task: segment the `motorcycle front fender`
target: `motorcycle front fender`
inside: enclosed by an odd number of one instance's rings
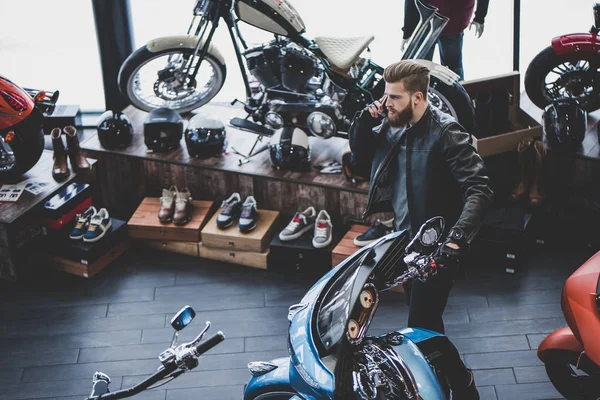
[[[448,68],[444,66],[425,59],[416,59],[411,61],[413,61],[426,67],[430,70],[430,74],[434,76],[448,86],[452,86],[459,81],[460,76]]]
[[[161,52],[163,50],[179,48],[195,49],[198,43],[199,37],[192,35],[178,35],[174,36],[167,36],[153,39],[146,43],[146,47],[150,52],[155,53]],[[209,45],[208,52],[219,60],[225,66],[225,61],[220,51],[211,42]]]
[[[568,53],[583,52],[585,53],[590,52],[595,52],[600,51],[600,39],[597,34],[587,33],[579,33],[575,34],[571,34],[559,36],[552,39],[552,47],[555,53],[560,56]]]
[[[537,355],[540,360],[545,363],[552,361],[557,357],[562,357],[569,354],[579,354],[584,350],[583,346],[576,338],[570,328],[564,327],[553,332],[542,341],[538,347]]]
[[[269,361],[277,365],[277,368],[261,376],[253,376],[244,389],[244,400],[252,400],[265,393],[276,394],[289,394],[290,399],[298,393],[291,386],[289,370],[290,366],[290,361],[289,356],[285,358],[280,358]]]

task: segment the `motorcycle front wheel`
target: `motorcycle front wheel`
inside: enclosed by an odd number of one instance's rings
[[[428,100],[430,104],[444,112],[454,117],[461,125],[467,133],[477,136],[475,129],[475,118],[474,109],[472,105],[470,97],[460,83],[456,82],[452,85],[446,84],[433,75],[430,75],[430,86],[428,94]]]
[[[553,48],[549,46],[538,54],[531,62],[526,70],[524,82],[526,92],[530,100],[542,110],[550,103],[559,98],[573,98],[578,100],[583,109],[590,112],[600,108],[600,81],[599,77],[600,55],[596,52],[575,51],[560,55],[556,54]]]
[[[226,66],[215,56],[209,52],[205,56],[195,77],[191,78],[182,73],[183,68],[193,56],[194,48],[175,48],[165,49],[158,52],[151,52],[147,46],[143,46],[130,55],[121,67],[119,74],[119,90],[136,108],[147,111],[161,107],[166,107],[181,113],[189,112],[209,102],[222,89],[226,76]],[[196,57],[190,65],[192,70],[200,60]]]

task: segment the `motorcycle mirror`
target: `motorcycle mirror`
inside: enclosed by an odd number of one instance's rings
[[[407,248],[411,248],[417,239],[423,246],[431,246],[436,244],[440,239],[444,230],[445,226],[445,221],[443,217],[439,216],[430,219],[423,224]]]
[[[188,305],[184,306],[171,320],[171,326],[177,331],[179,331],[186,327],[193,319],[196,315],[194,310]]]

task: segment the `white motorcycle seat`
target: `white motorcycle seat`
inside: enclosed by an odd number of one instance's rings
[[[332,65],[341,69],[349,68],[374,39],[374,36],[350,37],[325,37],[321,36],[314,39],[316,43]]]

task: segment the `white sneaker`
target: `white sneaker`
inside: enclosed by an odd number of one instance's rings
[[[314,236],[312,242],[313,246],[316,248],[325,248],[331,243],[332,239],[332,224],[331,219],[329,215],[325,210],[321,210],[317,216],[315,224]]]
[[[279,237],[280,241],[288,241],[296,239],[302,236],[306,232],[313,229],[315,221],[316,215],[316,210],[312,206],[301,212],[297,212],[285,229],[280,232]]]

